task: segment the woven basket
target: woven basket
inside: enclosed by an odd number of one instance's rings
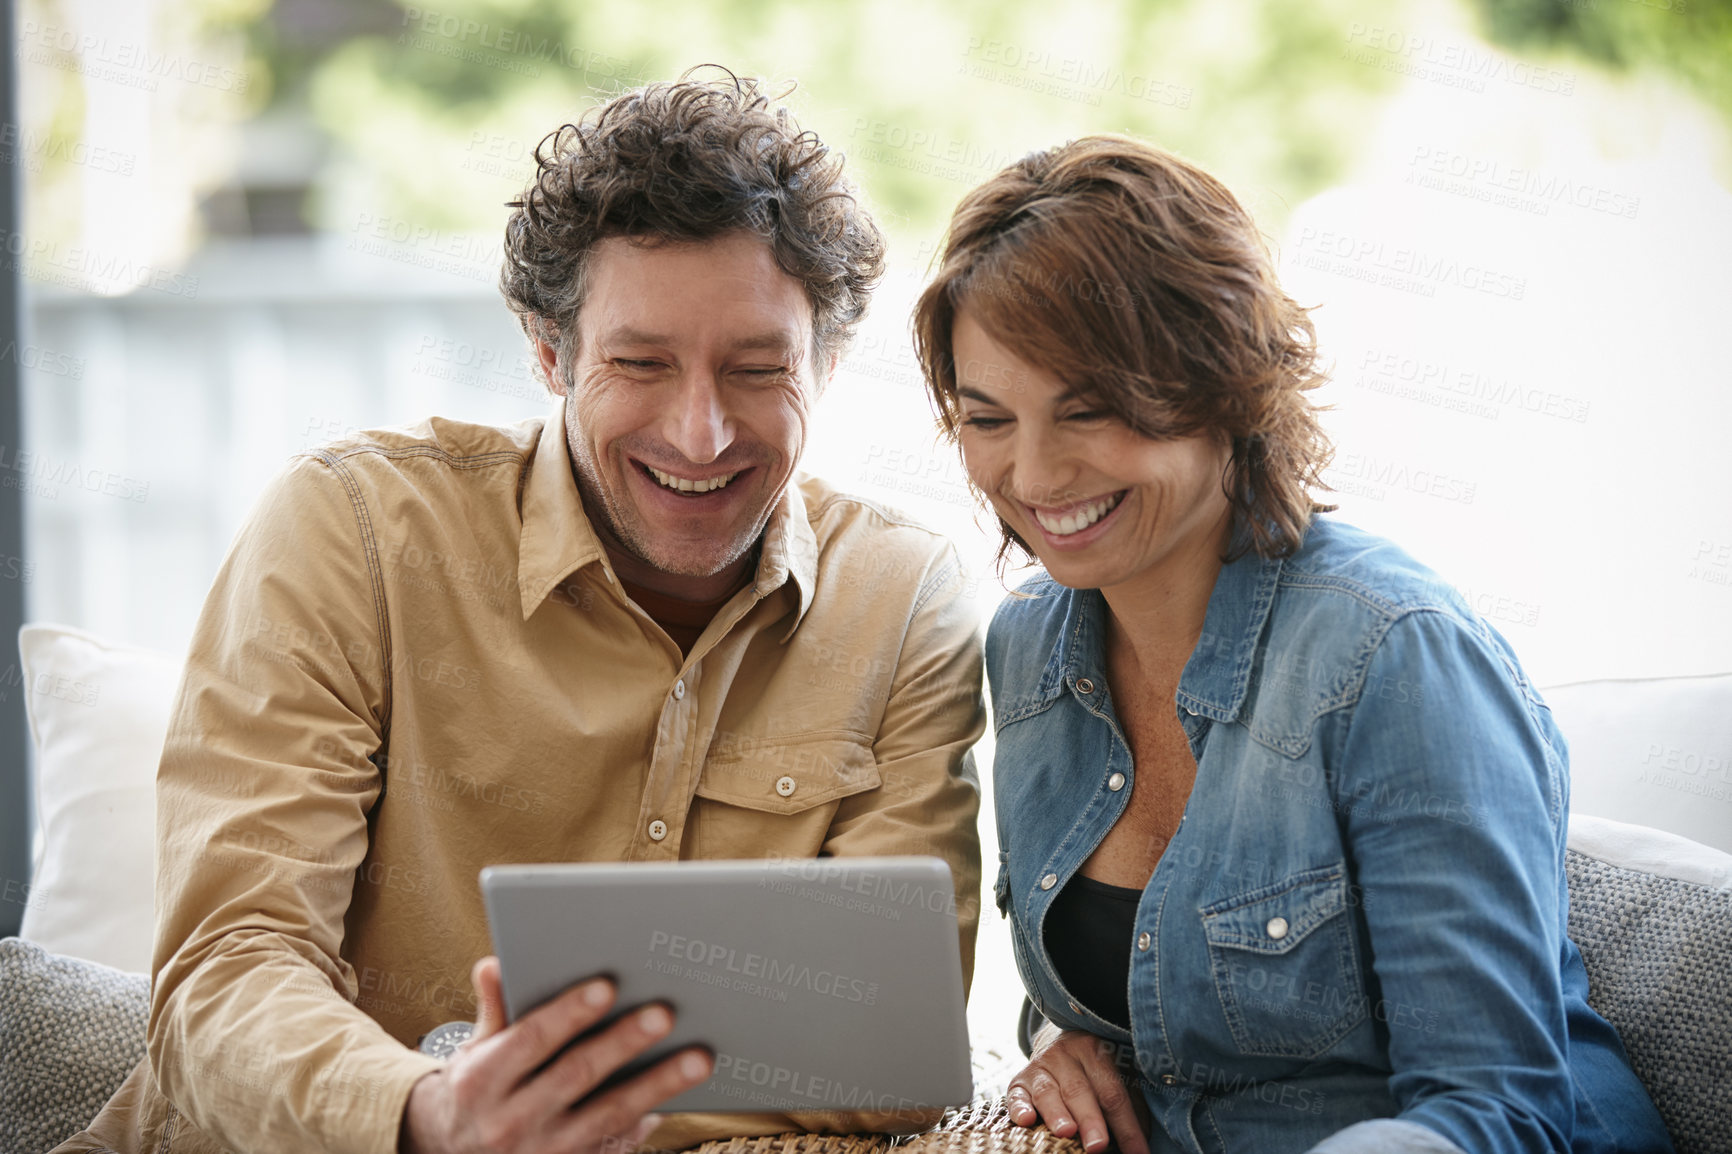
[[[1010,1120],[1002,1097],[993,1097],[947,1112],[935,1128],[918,1134],[894,1137],[876,1134],[837,1135],[798,1133],[710,1141],[689,1150],[685,1154],[1083,1154],[1083,1148],[1075,1139],[1055,1136],[1043,1125],[1030,1128],[1016,1125]]]
[[[1010,1121],[1003,1097],[976,1100],[968,1106],[948,1111],[937,1127],[929,1131],[895,1140],[896,1154],[1083,1154],[1083,1147],[1076,1139],[1056,1136],[1043,1124],[1032,1127],[1020,1126]]]
[[[879,1134],[824,1134],[797,1132],[773,1135],[713,1140],[689,1149],[682,1154],[885,1154],[890,1148],[890,1137]]]

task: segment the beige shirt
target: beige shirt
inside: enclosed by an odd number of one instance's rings
[[[88,1132],[63,1149],[392,1152],[410,1086],[439,1063],[413,1049],[434,1025],[475,1016],[470,966],[490,949],[477,872],[492,863],[934,853],[949,862],[956,888],[965,983],[970,975],[979,901],[978,790],[969,749],[984,730],[978,621],[950,543],[897,514],[798,475],[772,513],[754,579],[721,609],[688,656],[623,593],[580,503],[558,414],[500,429],[434,419],[408,430],[377,432],[300,456],[269,489],[223,565],[197,627],[158,777],[158,905],[147,1059]],[[861,1125],[859,1116],[671,1115],[651,1143],[676,1148],[713,1137]]]

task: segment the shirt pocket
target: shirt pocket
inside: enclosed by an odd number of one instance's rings
[[[814,856],[823,845],[837,804],[844,798],[878,788],[882,782],[868,736],[847,731],[829,731],[755,741],[740,754],[712,755],[706,759],[696,788],[699,843],[695,850],[704,857]]]
[[[1330,1048],[1366,1016],[1366,1000],[1357,960],[1343,864],[1294,874],[1282,881],[1207,905],[1200,911],[1216,990],[1234,1041],[1243,1055],[1313,1058]]]

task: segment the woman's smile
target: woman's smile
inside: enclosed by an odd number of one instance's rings
[[[1080,549],[1092,544],[1108,533],[1121,519],[1117,515],[1129,490],[1121,489],[1100,497],[1055,509],[1019,502],[1027,517],[1038,529],[1046,547],[1061,550]]]
[[[1074,588],[1106,588],[1130,582],[1169,586],[1175,576],[1193,573],[1192,559],[1217,555],[1223,550],[1231,512],[1220,481],[1229,455],[1225,441],[1205,435],[1159,438],[1142,435],[1066,382],[1029,363],[985,331],[966,306],[959,312],[953,335],[958,360],[982,369],[981,379],[1015,381],[1016,387],[968,384],[958,390],[963,410],[959,438],[968,472],[1006,524],[1029,545],[1056,581]]]
[[[1118,507],[1127,490],[1120,490],[1100,498],[1075,504],[1066,509],[1048,510],[1032,505],[1027,506],[1030,513],[1049,535],[1060,537],[1070,537],[1100,521]]]

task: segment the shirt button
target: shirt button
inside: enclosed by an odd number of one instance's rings
[[[1185,709],[1186,713],[1191,716],[1198,716],[1200,712],[1196,709],[1188,706]]]
[[[652,821],[649,825],[648,830],[648,834],[653,841],[659,842],[666,838],[668,830],[664,821],[658,819]]]
[[[673,695],[676,700],[682,700],[686,694],[686,687],[683,678],[675,681],[673,689]]]
[[[1107,785],[1110,790],[1116,792],[1121,790],[1125,783],[1125,776],[1121,773],[1115,772],[1108,778]]]
[[[1146,951],[1151,947],[1152,941],[1151,935],[1147,932],[1143,932],[1138,937],[1136,941],[1136,946],[1139,951]]]
[[[604,576],[610,584],[614,583],[615,578],[611,571],[604,566],[603,570]]]
[[[1266,932],[1271,939],[1279,940],[1285,937],[1289,930],[1289,924],[1285,918],[1277,916],[1268,921],[1266,925]]]
[[[1073,1013],[1082,1014],[1082,1008],[1075,1000],[1068,1003],[1069,1007]]]
[[[777,780],[775,784],[776,792],[783,797],[790,797],[795,791],[798,785],[791,776],[784,775]]]
[[[1177,1078],[1171,1074],[1162,1074],[1160,1080],[1164,1085],[1171,1086],[1177,1084]]]
[[[1092,694],[1094,687],[1092,680],[1085,678],[1077,679],[1076,686],[1077,690],[1083,694]]]
[[[1056,874],[1049,873],[1040,879],[1039,883],[1041,890],[1050,890],[1057,884],[1057,880]]]

